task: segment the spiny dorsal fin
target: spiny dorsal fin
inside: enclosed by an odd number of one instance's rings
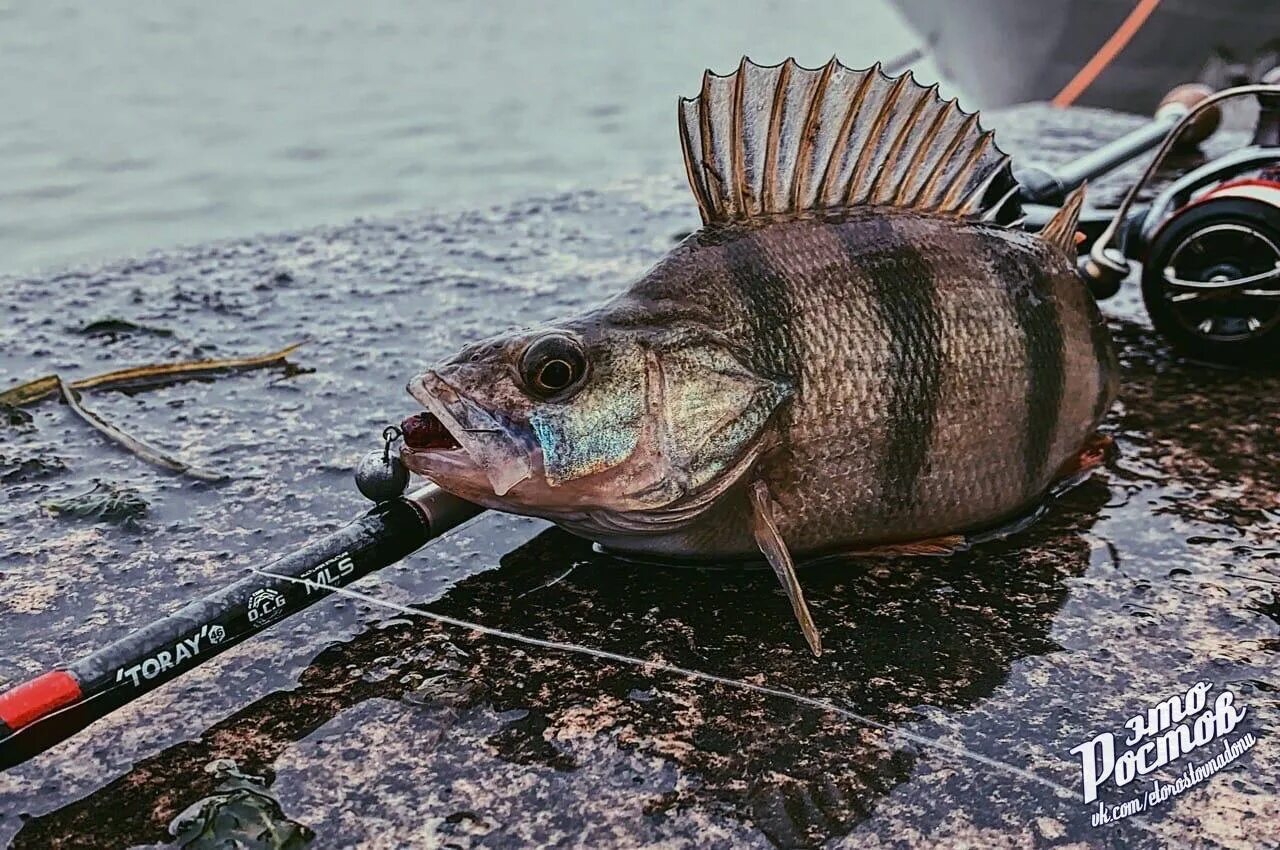
[[[885,75],[878,64],[864,70],[851,70],[834,59],[819,69],[802,68],[792,58],[776,66],[760,66],[744,57],[736,71],[722,77],[706,71],[699,95],[679,101],[679,128],[689,181],[705,223],[739,221],[869,205],[893,206],[958,217],[981,214],[987,189],[1008,166],[1009,158],[995,146],[993,133],[980,128],[978,114],[963,112],[954,100],[942,101],[935,86],[923,87],[908,72],[895,78]]]
[[[1067,195],[1062,206],[1039,232],[1039,237],[1063,250],[1069,256],[1074,257],[1078,251],[1075,239],[1086,190],[1086,185],[1083,184]]]

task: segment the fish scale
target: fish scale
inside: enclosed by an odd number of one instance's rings
[[[945,222],[894,220],[897,231],[884,227],[891,211],[848,222],[799,222],[761,234],[744,233],[738,238],[768,244],[767,263],[795,264],[774,269],[771,276],[792,282],[792,332],[799,350],[795,397],[775,427],[786,430],[781,449],[766,468],[765,477],[776,483],[783,531],[803,549],[832,543],[832,526],[839,527],[849,545],[926,536],[1012,513],[1036,498],[1049,482],[1025,475],[1028,453],[1022,445],[1027,419],[1023,402],[1027,380],[1026,324],[1055,325],[1056,302],[1042,298],[1040,315],[1020,320],[1013,305],[1027,281],[1007,280],[1005,287],[993,286],[984,274],[966,276],[960,248],[966,238]],[[761,290],[758,274],[733,277],[731,272],[717,279],[734,279],[736,301],[745,315],[725,321],[745,346],[769,336],[750,294]],[[1013,444],[999,456],[974,464],[974,439]],[[927,286],[928,298],[919,286],[921,273],[942,272],[945,286]],[[1081,374],[1072,387],[1087,396],[1098,392]],[[699,246],[696,251],[733,253],[722,243]],[[781,361],[771,346],[762,363],[775,369]],[[936,396],[944,385],[954,387],[944,406]],[[1074,279],[1060,274],[1057,286],[1080,287]],[[689,257],[690,267],[701,268],[715,260]],[[938,315],[934,332],[927,331],[929,310]],[[909,298],[884,300],[884,291],[908,294]],[[850,478],[863,483],[856,490],[844,482]],[[916,244],[931,244],[930,251],[916,251]],[[915,255],[904,261],[903,246]],[[1067,457],[1054,455],[1055,467]]]

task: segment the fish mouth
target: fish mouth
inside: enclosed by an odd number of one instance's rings
[[[408,390],[428,411],[408,417],[401,425],[405,443],[400,456],[408,468],[431,479],[446,489],[468,490],[458,495],[476,497],[475,488],[484,486],[480,479],[486,480],[494,495],[503,496],[513,487],[532,475],[530,450],[518,436],[437,373],[430,371],[410,381]]]
[[[406,447],[412,452],[447,451],[462,450],[462,446],[440,419],[430,412],[424,412],[407,417],[400,426]]]

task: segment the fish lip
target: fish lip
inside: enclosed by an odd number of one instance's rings
[[[435,417],[456,442],[461,449],[469,454],[468,443],[470,439],[465,430],[453,415],[448,411],[448,406],[435,395],[428,387],[428,382],[444,385],[455,395],[459,395],[454,387],[442,379],[434,372],[428,372],[413,379],[407,387],[408,391],[431,415]],[[413,449],[405,445],[402,450],[412,455],[425,455],[446,452],[458,452],[458,448],[445,448]]]
[[[411,380],[408,392],[435,417],[458,444],[459,448],[413,449],[407,446],[401,447],[401,457],[408,467],[429,477],[434,473],[480,471],[487,477],[495,495],[503,496],[514,486],[532,475],[529,460],[518,439],[437,372],[431,370]]]

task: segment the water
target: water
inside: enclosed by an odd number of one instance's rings
[[[599,187],[633,175],[682,174],[675,128],[675,96],[695,94],[704,66],[729,71],[745,52],[768,63],[793,55],[812,66],[837,53],[848,63],[866,63],[906,52],[915,39],[885,3],[836,0],[601,4],[590,0],[558,0],[546,3],[377,0],[368,3],[165,0],[127,4],[0,0],[0,273],[131,255],[155,248],[426,208],[476,208],[560,187]]]

